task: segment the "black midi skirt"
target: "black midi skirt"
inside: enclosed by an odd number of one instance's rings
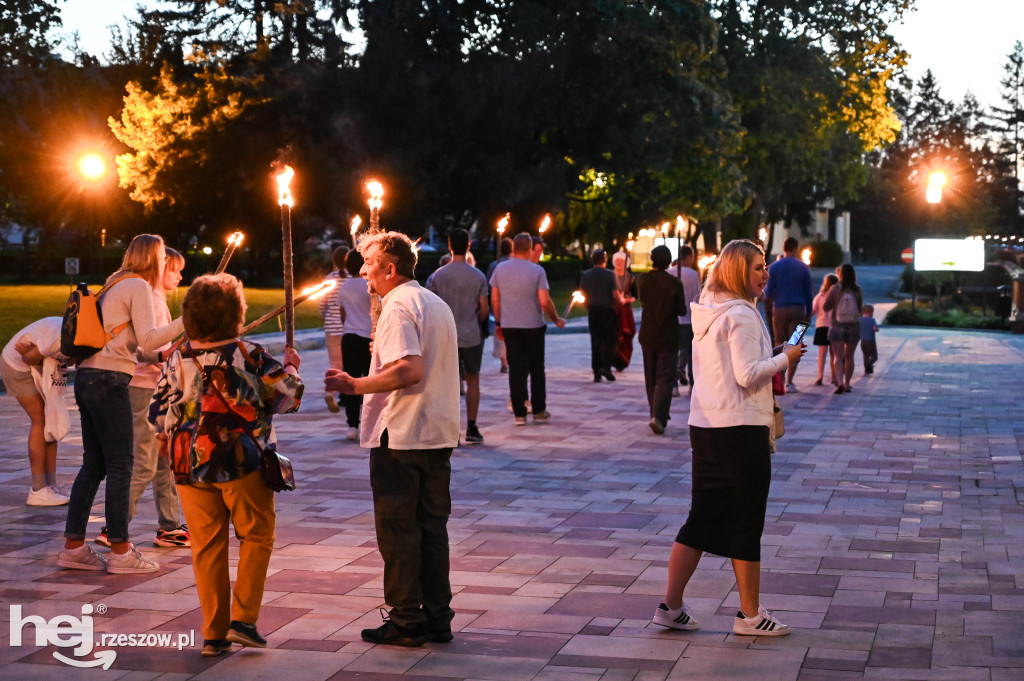
[[[760,561],[760,542],[763,531],[771,472],[768,426],[739,426],[720,428],[689,427],[692,450],[692,502],[687,520],[677,534],[676,541],[687,546],[720,556],[753,562]]]

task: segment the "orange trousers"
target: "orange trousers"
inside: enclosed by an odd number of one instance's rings
[[[204,483],[193,485],[178,485],[177,489],[191,536],[193,566],[199,599],[203,612],[203,635],[205,639],[224,639],[233,620],[255,625],[260,611],[266,577],[275,538],[276,516],[273,493],[264,482],[260,473],[256,471],[241,478],[221,483]],[[233,524],[235,533],[240,542],[236,582],[232,593],[229,574],[229,523]]]

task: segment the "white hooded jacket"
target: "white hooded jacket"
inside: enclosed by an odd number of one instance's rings
[[[770,426],[773,422],[773,396],[771,384],[772,375],[788,367],[789,360],[784,353],[774,356],[768,331],[760,314],[752,303],[746,300],[724,297],[705,290],[700,302],[691,304],[694,335],[693,352],[694,383],[688,425],[707,428],[718,428],[745,425]]]

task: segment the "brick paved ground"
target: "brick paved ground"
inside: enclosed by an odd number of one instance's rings
[[[53,658],[57,646],[36,647],[28,625],[22,647],[11,647],[8,626],[0,634],[0,677],[7,679],[287,679],[585,681],[896,679],[994,681],[1024,680],[1024,508],[1017,494],[1024,481],[1024,409],[1021,397],[1024,338],[992,333],[885,328],[879,337],[880,363],[874,378],[857,377],[849,396],[809,386],[814,370],[805,365],[796,376],[803,392],[783,397],[789,430],[775,458],[763,555],[763,599],[795,632],[781,639],[737,637],[729,632],[738,601],[727,560],[706,557],[687,596],[704,629],[697,633],[671,632],[648,623],[664,587],[669,546],[687,511],[690,476],[685,400],[677,400],[666,436],[653,436],[648,429],[639,358],[614,384],[591,384],[586,335],[548,335],[551,424],[516,429],[505,407],[507,387],[493,357],[486,359],[480,424],[487,443],[455,450],[453,483],[454,513],[450,523],[456,636],[454,642],[405,650],[360,642],[359,629],[380,624],[381,562],[375,548],[365,452],[344,440],[345,423],[325,410],[319,378],[326,363],[324,350],[305,351],[303,373],[310,385],[301,413],[276,420],[283,448],[296,462],[300,491],[277,496],[279,525],[259,627],[271,647],[206,659],[195,649],[118,648],[112,669],[72,669]],[[118,634],[195,631],[200,621],[188,550],[157,549],[148,542],[155,515],[147,492],[132,528],[144,552],[163,566],[153,575],[119,576],[63,570],[55,565],[66,510],[26,507],[25,419],[12,397],[1,396],[0,409],[0,604],[23,606],[25,615],[80,615],[83,603],[107,607],[95,620],[98,632]],[[71,483],[80,461],[78,427],[60,447],[60,482]],[[102,525],[102,505],[95,506],[91,533]]]

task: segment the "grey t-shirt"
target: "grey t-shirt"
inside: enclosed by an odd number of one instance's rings
[[[481,344],[482,340],[478,313],[480,296],[487,298],[488,290],[486,277],[479,269],[465,262],[451,262],[436,270],[427,281],[427,288],[446,302],[451,309],[454,317],[457,331],[457,343],[460,348],[473,347]]]
[[[490,281],[491,286],[499,290],[501,324],[503,328],[536,328],[545,326],[545,321],[538,297],[539,289],[549,290],[549,286],[544,268],[525,259],[514,257],[497,265]]]

